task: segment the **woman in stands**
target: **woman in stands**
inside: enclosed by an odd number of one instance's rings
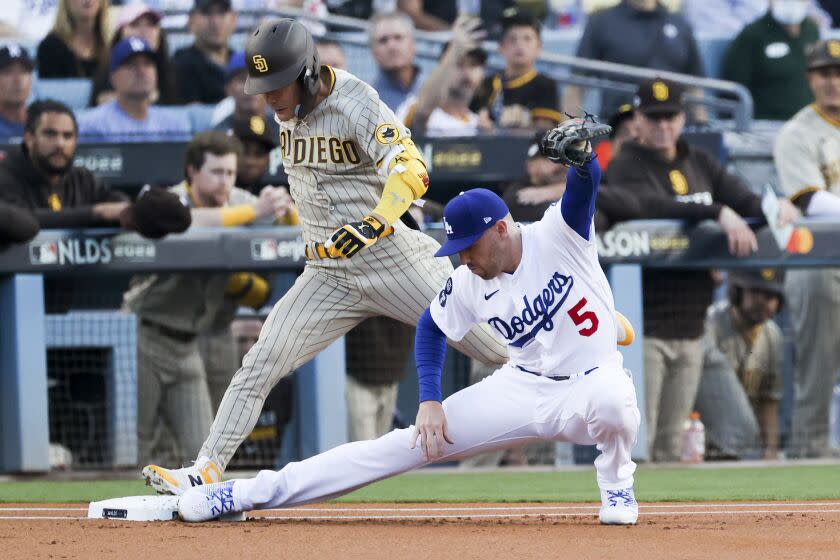
[[[156,52],[155,60],[158,78],[158,92],[152,102],[159,105],[172,105],[179,104],[178,91],[175,81],[175,72],[169,56],[169,49],[165,31],[161,27],[161,14],[142,2],[127,5],[121,9],[115,31],[110,43],[111,48],[122,39],[133,37],[139,37],[145,40]],[[107,67],[102,69],[95,78],[90,103],[93,106],[101,104],[113,98],[113,92]]]
[[[40,78],[93,78],[102,66],[106,67],[111,53],[107,40],[108,29],[107,20],[109,0],[59,0],[55,23],[52,29],[38,46],[37,59]]]

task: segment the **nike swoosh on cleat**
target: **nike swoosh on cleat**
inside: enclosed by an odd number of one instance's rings
[[[497,289],[496,291],[492,292],[489,294],[485,294],[484,296],[485,300],[489,300],[492,297],[498,292],[501,290]]]

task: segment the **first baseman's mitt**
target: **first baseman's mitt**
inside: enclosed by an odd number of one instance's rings
[[[546,133],[539,143],[542,154],[553,162],[576,167],[583,165],[594,157],[591,141],[598,138],[608,136],[612,130],[609,125],[598,123],[592,115],[587,113],[581,118],[571,118]]]

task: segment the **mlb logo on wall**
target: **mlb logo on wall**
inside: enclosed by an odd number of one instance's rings
[[[30,263],[34,265],[44,265],[57,264],[58,260],[58,248],[57,243],[53,242],[48,243],[34,244],[30,245]]]
[[[257,261],[272,260],[276,260],[278,257],[277,248],[278,244],[276,240],[272,239],[254,239],[251,243],[251,247],[252,259]]]

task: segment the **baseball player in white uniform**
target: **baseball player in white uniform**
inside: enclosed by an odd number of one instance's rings
[[[450,461],[483,452],[544,439],[597,445],[601,453],[594,463],[602,499],[599,517],[604,524],[635,524],[639,513],[633,490],[634,463],[630,454],[641,422],[633,384],[616,346],[616,321],[612,293],[598,261],[593,221],[594,201],[602,173],[587,142],[585,157],[573,159],[562,201],[548,209],[541,221],[525,226],[515,223],[502,199],[486,189],[472,189],[448,202],[444,212],[447,240],[435,256],[459,255],[461,264],[442,285],[418,322],[415,349],[421,403],[414,427],[395,430],[376,440],[349,443],[276,471],[261,471],[256,477],[194,487],[179,498],[179,514],[185,521],[206,521],[226,514],[257,509],[295,506],[330,499],[376,481],[438,461]],[[506,344],[511,359],[491,376],[441,401],[440,381],[447,339],[460,340],[479,322],[488,325],[496,338]],[[548,134],[562,137],[566,124]]]
[[[439,246],[433,239],[399,221],[412,202],[424,194],[429,184],[425,164],[409,134],[370,86],[346,72],[320,65],[312,36],[300,23],[286,19],[265,22],[251,35],[246,46],[246,94],[264,94],[278,120],[283,160],[307,246],[307,263],[302,275],[271,311],[258,339],[232,380],[194,465],[174,470],[152,464],[143,469],[143,478],[160,493],[181,494],[189,487],[218,481],[230,458],[255,425],[269,391],[280,380],[366,318],[383,315],[414,326],[453,268],[447,260],[432,257]],[[501,365],[508,359],[506,350],[485,325],[451,341],[452,346],[483,363]],[[613,329],[613,336],[633,338],[629,322],[626,329]]]

